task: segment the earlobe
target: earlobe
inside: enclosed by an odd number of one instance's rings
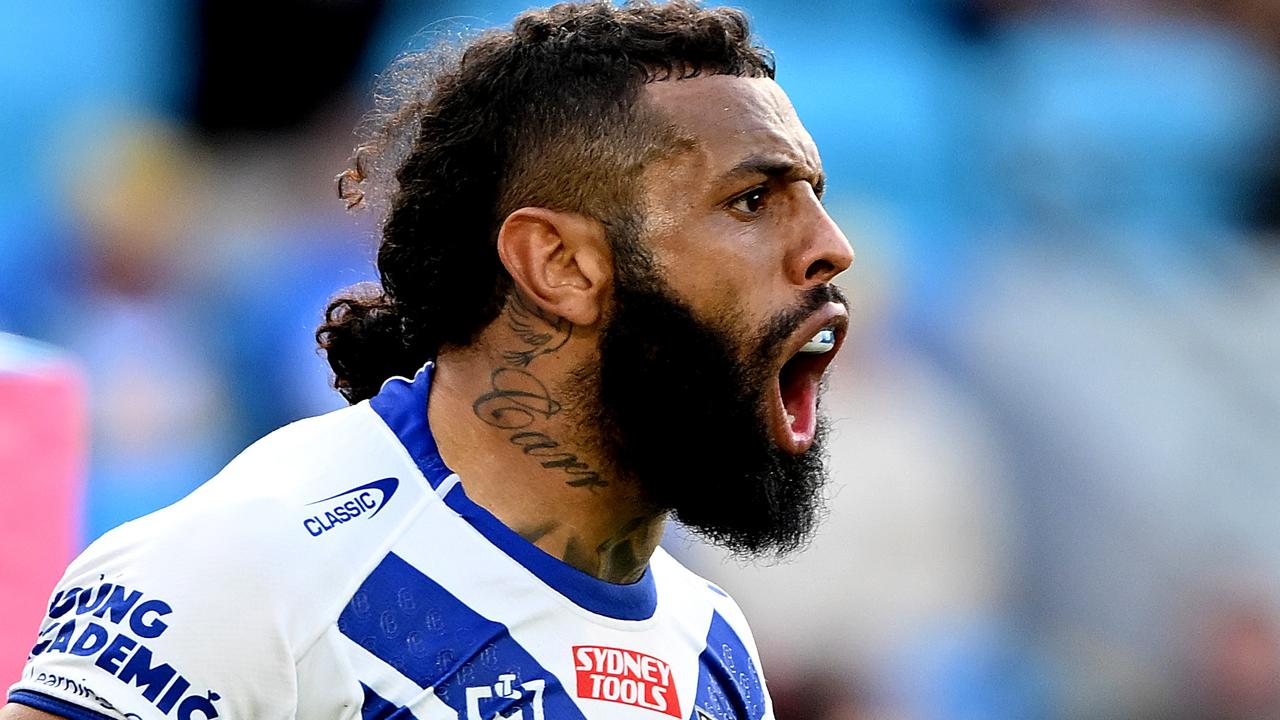
[[[520,292],[546,312],[565,319],[576,325],[589,326],[598,321],[611,275],[612,267],[603,225],[598,221],[578,214],[555,211],[544,208],[520,208],[508,216],[498,234],[497,247],[500,258]]]

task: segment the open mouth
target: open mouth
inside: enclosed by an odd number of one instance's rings
[[[783,450],[793,454],[803,453],[811,447],[815,436],[817,423],[817,404],[821,378],[842,344],[847,324],[847,312],[843,306],[830,302],[816,313],[797,331],[783,356],[787,358],[777,373],[777,390],[771,414],[770,425],[774,439]]]

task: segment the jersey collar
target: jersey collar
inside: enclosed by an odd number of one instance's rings
[[[443,462],[429,426],[426,406],[435,363],[429,361],[411,379],[400,377],[388,379],[369,403],[406,449],[433,488],[442,494],[446,504],[500,550],[515,560],[552,588],[579,606],[593,613],[621,620],[646,620],[656,612],[657,592],[651,568],[647,567],[642,577],[634,583],[625,585],[610,583],[578,570],[527,541],[466,495],[460,482],[449,480],[457,475]]]

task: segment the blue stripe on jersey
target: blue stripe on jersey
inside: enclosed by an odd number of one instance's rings
[[[9,694],[8,698],[9,702],[24,705],[69,720],[114,720],[114,716],[110,716],[46,694],[28,690],[17,690]]]
[[[541,701],[547,718],[558,720],[586,720],[556,676],[544,669],[509,633],[506,626],[483,617],[394,553],[389,554],[362,584],[339,617],[338,628],[343,634],[425,689],[432,688],[437,697],[463,717],[470,717],[468,703],[475,703],[481,717],[490,717]]]
[[[561,561],[525,540],[485,509],[469,499],[459,483],[445,497],[446,504],[515,560],[580,606],[598,614],[624,620],[645,620],[652,616],[657,607],[657,590],[650,568],[646,567],[644,575],[634,584],[622,585],[607,582],[585,573]]]
[[[580,571],[545,552],[518,535],[485,509],[470,500],[459,483],[447,494],[446,503],[493,544],[548,585],[581,607],[597,614],[617,619],[638,621],[651,618],[657,608],[657,589],[649,567],[637,582],[627,585],[613,584]],[[370,403],[406,448],[433,487],[438,488],[445,478],[453,474],[441,458],[427,421],[427,400],[434,364],[428,362],[416,375],[411,383],[401,379],[388,380]]]
[[[406,708],[398,706],[381,697],[370,687],[362,682],[361,686],[364,693],[364,698],[361,709],[361,720],[416,720],[410,711]]]
[[[369,401],[372,407],[392,430],[421,470],[431,486],[435,488],[452,473],[441,458],[436,444],[427,424],[427,395],[434,363],[429,362],[417,371],[412,382],[408,382],[401,378],[393,378],[386,381],[378,393]]]
[[[697,708],[701,708],[717,720],[758,720],[764,716],[766,709],[766,698],[754,660],[739,637],[719,613],[714,613],[708,633],[706,647],[699,659],[700,668],[694,709],[690,715],[690,720],[698,720]]]

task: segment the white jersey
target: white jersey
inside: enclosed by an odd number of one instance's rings
[[[289,425],[252,445],[210,481],[179,503],[108,533],[73,562],[55,591],[21,680],[10,689],[9,700],[77,720],[109,718],[361,719],[570,720],[582,718],[759,720],[773,717],[751,635],[737,607],[726,595],[658,549],[640,581],[616,586],[579,571],[530,544],[470,499],[438,453],[426,419],[431,364],[412,380],[393,379],[369,402]]]

